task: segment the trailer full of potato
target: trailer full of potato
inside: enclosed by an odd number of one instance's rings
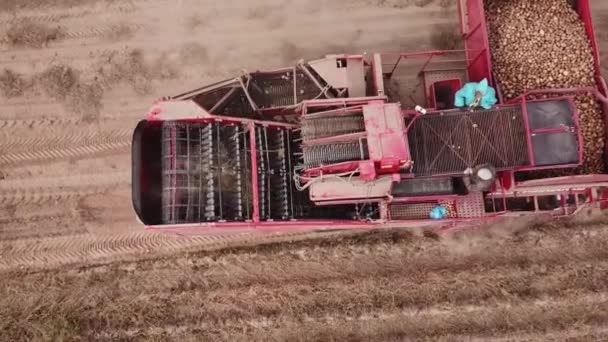
[[[595,87],[593,52],[582,22],[567,0],[543,0],[539,1],[519,0],[489,0],[485,2],[494,74],[500,85],[505,102],[532,90],[550,88]],[[605,128],[601,109],[592,94],[574,96],[579,113],[580,127],[582,132],[584,157],[582,166],[575,173],[603,173],[605,167],[603,158],[605,139]],[[539,95],[540,99],[555,95]]]

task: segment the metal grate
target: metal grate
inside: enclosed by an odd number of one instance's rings
[[[254,101],[260,109],[293,105],[295,103],[294,84],[294,71],[286,71],[279,73],[268,73],[252,74],[252,79],[250,85],[252,95],[254,94]]]
[[[452,178],[448,177],[438,178],[437,176],[432,178],[424,178],[404,179],[397,183],[394,183],[391,194],[396,197],[416,196],[437,195],[446,195],[453,194],[455,190]]]
[[[483,194],[479,192],[480,193],[472,193],[465,196],[461,196],[456,199],[456,208],[457,214],[459,218],[476,218],[481,217],[485,215],[485,206],[484,201]]]
[[[250,118],[256,115],[245,93],[242,88],[237,88],[230,96],[226,101],[215,110],[214,114],[237,117],[245,117]]]
[[[163,160],[162,199],[163,204],[162,213],[164,224],[171,224],[203,222],[221,220],[233,220],[240,221],[251,218],[252,202],[249,189],[250,179],[250,167],[247,150],[248,140],[243,128],[238,125],[223,126],[215,123],[192,123],[164,122],[163,127],[162,156]]]
[[[303,146],[304,164],[307,168],[348,161],[365,160],[369,158],[368,153],[368,149],[366,141],[362,139],[357,141],[319,145]]]
[[[206,110],[209,111],[215,107],[228,93],[234,89],[233,87],[227,87],[221,88],[205,93],[196,96],[193,100],[202,107]]]
[[[457,173],[462,173],[466,168],[473,167],[485,163],[489,163],[500,169],[530,164],[526,138],[526,130],[521,108],[517,107],[505,107],[507,108],[469,112],[461,111],[445,113],[434,113],[418,117],[408,132],[408,139],[412,157],[414,161],[414,173],[418,175],[429,175]]]
[[[391,219],[396,220],[407,220],[424,219],[428,219],[430,211],[438,204],[436,203],[401,203],[390,205],[390,213]]]
[[[305,139],[315,139],[365,131],[365,127],[363,111],[353,113],[318,116],[316,114],[303,116],[301,124],[302,128],[302,134]]]
[[[260,109],[291,106],[302,101],[319,97],[321,94],[321,90],[313,80],[302,70],[305,66],[299,66],[292,69],[279,72],[267,73],[257,73],[251,74],[251,81],[249,85],[249,90],[252,95],[254,101]]]
[[[256,149],[258,184],[259,209],[260,219],[267,220],[271,219],[276,220],[281,220],[290,219],[296,217],[296,206],[298,206],[300,199],[293,193],[296,191],[291,180],[294,165],[291,152],[293,148],[290,143],[291,133],[289,130],[257,126],[255,130],[256,142]]]
[[[299,103],[303,101],[318,98],[325,98],[325,96],[321,96],[321,90],[317,84],[301,69],[306,67],[308,71],[309,68],[305,66],[301,66],[297,68],[296,75],[296,94],[297,102]],[[321,81],[318,76],[316,81],[320,83]],[[314,73],[309,71],[312,75]]]

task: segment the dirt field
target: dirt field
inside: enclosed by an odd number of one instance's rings
[[[515,234],[492,234],[465,241],[460,237],[442,239],[397,231],[345,237],[332,232],[328,242],[314,241],[223,250],[229,240],[254,246],[261,237],[237,233],[229,237],[180,237],[144,232],[136,221],[130,202],[130,132],[155,99],[216,81],[244,69],[269,68],[328,53],[391,50],[413,51],[434,48],[446,41],[436,34],[437,25],[452,27],[458,22],[453,0],[355,0],[345,1],[297,0],[233,1],[157,0],[57,0],[51,5],[39,0],[0,0],[0,277],[0,341],[31,340],[391,340],[438,338],[445,340],[559,340],[586,341],[608,339],[608,231],[598,223],[527,229]],[[608,66],[608,1],[593,0],[597,37],[602,48],[604,67]],[[299,240],[300,235],[263,237],[272,241]]]

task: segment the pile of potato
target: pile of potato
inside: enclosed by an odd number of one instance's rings
[[[581,20],[576,12],[569,4],[569,0],[544,0],[540,1],[518,0],[486,0],[486,19],[488,23],[490,44],[492,51],[493,70],[506,100],[514,98],[530,90],[548,88],[595,87],[592,49]],[[605,140],[605,129],[600,108],[593,95],[576,96],[575,101],[579,111],[584,150],[584,164],[576,173],[600,173],[604,171],[603,153]]]

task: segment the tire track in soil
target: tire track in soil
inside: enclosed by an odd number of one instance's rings
[[[581,326],[603,324],[608,318],[608,297],[606,293],[585,293],[583,294],[549,297],[544,301],[523,302],[513,301],[504,303],[491,302],[484,306],[448,307],[442,310],[434,308],[396,312],[372,312],[365,316],[357,317],[346,315],[339,315],[318,319],[306,319],[301,323],[294,319],[286,322],[282,321],[275,325],[272,319],[264,324],[277,330],[270,330],[259,328],[254,340],[323,340],[323,336],[331,336],[333,340],[391,340],[404,337],[413,338],[438,338],[455,334],[467,334],[481,337],[487,334],[503,334],[515,331],[520,333],[545,332],[573,325]],[[244,324],[248,326],[254,326],[254,324]]]
[[[47,149],[49,145],[53,147],[69,147],[79,143],[84,144],[88,144],[96,142],[101,142],[105,140],[130,137],[132,133],[132,127],[101,125],[79,125],[77,121],[74,125],[68,127],[64,126],[59,127],[55,130],[50,131],[45,129],[41,132],[35,130],[22,134],[15,134],[18,136],[8,136],[0,141],[0,149],[14,151],[30,151],[34,149],[43,147]]]
[[[34,269],[46,269],[69,265],[84,265],[88,267],[102,263],[121,261],[129,261],[164,257],[182,253],[207,250],[215,250],[232,246],[254,246],[265,243],[289,242],[296,240],[305,240],[320,236],[315,232],[296,232],[275,234],[255,232],[240,232],[219,234],[215,235],[183,236],[146,231],[122,234],[74,236],[44,239],[45,240],[0,242],[0,271],[8,271],[20,268],[27,267]],[[325,233],[324,236],[332,236],[338,233]],[[142,228],[139,224],[131,229]]]
[[[0,221],[0,224],[6,225],[0,229],[1,236],[0,241],[10,242],[14,241],[30,239],[40,239],[53,238],[61,236],[85,236],[89,231],[80,225],[75,224],[78,220],[72,217],[67,216],[62,218],[50,217],[40,217],[39,220],[21,220],[17,219],[8,221],[4,220]],[[65,225],[66,220],[72,220],[71,224]],[[25,227],[19,227],[19,223],[25,225]],[[28,226],[36,223],[36,227]]]
[[[43,117],[43,115],[37,115],[36,118],[26,119],[4,120],[0,119],[0,130],[34,129],[41,128],[45,129],[65,126],[66,125],[76,125],[80,124],[84,122],[81,118],[67,118],[58,116],[56,117]],[[11,136],[8,133],[7,136]]]
[[[0,250],[9,250],[0,257],[0,271],[18,267],[34,267],[39,266],[48,267],[59,266],[79,262],[84,262],[88,264],[94,261],[102,262],[117,258],[141,254],[160,253],[172,253],[176,251],[199,246],[211,247],[218,242],[206,238],[178,238],[156,233],[142,231],[142,232],[104,236],[74,236],[51,239],[46,239],[42,242],[34,241],[26,241],[22,243],[12,243],[10,248],[3,248],[0,242]],[[225,237],[225,241],[235,237]]]
[[[58,44],[65,46],[69,46],[69,40],[85,40],[89,43],[107,41],[111,38],[120,38],[121,34],[127,34],[129,37],[133,35],[142,33],[147,31],[146,26],[142,24],[136,24],[125,23],[121,24],[118,24],[85,28],[77,30],[62,31]],[[0,45],[9,46],[9,48],[0,48],[0,53],[12,53],[22,51],[28,51],[32,49],[28,47],[17,47],[11,46],[7,37],[0,39]],[[123,39],[113,39],[114,43]]]
[[[232,331],[235,339],[281,341],[326,340],[328,336],[332,336],[331,340],[391,340],[405,338],[438,338],[454,336],[454,333],[461,333],[460,337],[470,342],[471,338],[479,338],[486,341],[496,333],[504,335],[516,331],[521,336],[529,336],[534,333],[551,336],[547,331],[559,330],[568,325],[576,325],[578,329],[596,326],[603,323],[601,319],[608,318],[608,313],[599,311],[608,307],[608,297],[606,293],[586,293],[563,296],[549,296],[543,300],[525,301],[514,300],[506,301],[483,301],[478,304],[462,306],[453,305],[429,306],[422,308],[406,308],[401,310],[379,311],[371,311],[359,316],[345,314],[331,315],[320,317],[278,317],[272,316],[246,320],[227,318],[220,323],[224,331]],[[211,330],[209,338],[213,336],[214,329],[210,329],[209,323],[197,323],[189,325],[154,327],[143,331],[133,329],[119,332],[122,337],[142,334],[149,337],[167,335],[178,338],[180,334],[191,334],[195,331]],[[570,310],[581,313],[579,320],[571,314],[560,315],[555,312],[566,312]],[[248,326],[248,331],[239,337],[238,327]],[[584,312],[584,306],[594,310],[599,313]],[[543,316],[546,311],[551,318],[544,321]],[[487,335],[488,331],[492,331],[492,335]]]
[[[60,203],[80,198],[87,195],[102,193],[123,185],[130,185],[130,172],[114,172],[116,173],[85,175],[74,175],[62,177],[39,178],[11,180],[0,183],[0,206],[4,207],[28,205],[39,205],[51,202]]]
[[[194,264],[181,264],[190,268],[176,268],[180,263],[175,260],[150,260],[151,266],[146,268],[146,263],[137,263],[134,268],[126,265],[125,269],[137,270],[134,274],[117,273],[125,281],[135,285],[148,279],[156,280],[143,286],[137,286],[138,296],[157,298],[163,294],[171,296],[170,303],[177,307],[184,302],[183,322],[192,324],[178,327],[167,327],[162,325],[163,320],[158,321],[161,325],[151,329],[157,331],[161,330],[171,334],[177,331],[192,333],[189,327],[202,328],[195,323],[201,321],[201,317],[211,317],[210,321],[221,314],[230,314],[218,322],[216,328],[233,333],[245,324],[251,328],[248,333],[274,336],[275,332],[263,330],[267,328],[283,329],[290,322],[296,323],[294,316],[289,314],[294,309],[304,310],[311,313],[307,320],[297,322],[298,325],[315,326],[325,323],[331,329],[355,322],[374,325],[369,332],[382,331],[386,328],[382,324],[388,322],[392,326],[398,327],[415,328],[414,333],[418,334],[425,329],[416,328],[420,323],[425,324],[436,336],[446,334],[446,329],[452,326],[461,329],[461,322],[467,326],[474,322],[479,322],[470,333],[481,337],[496,321],[501,334],[507,332],[514,326],[521,330],[536,331],[535,324],[541,324],[548,329],[558,328],[563,324],[567,324],[575,317],[581,318],[582,323],[592,322],[598,314],[582,311],[590,307],[588,297],[590,288],[571,282],[559,282],[560,268],[550,267],[545,277],[551,280],[547,282],[549,298],[543,298],[543,293],[525,292],[526,277],[533,276],[538,271],[533,267],[522,266],[517,252],[510,260],[505,261],[505,267],[497,269],[486,274],[475,267],[476,263],[466,263],[465,269],[452,268],[449,263],[439,270],[436,281],[446,280],[446,289],[434,287],[430,284],[424,289],[425,281],[401,268],[393,270],[412,282],[419,282],[420,290],[409,286],[406,281],[399,287],[403,279],[392,277],[386,285],[376,274],[377,268],[365,268],[358,271],[367,273],[368,278],[378,282],[384,286],[385,293],[398,292],[424,293],[425,291],[444,292],[444,298],[428,294],[430,299],[425,303],[437,303],[432,306],[395,308],[395,303],[390,301],[390,297],[375,296],[373,291],[380,287],[364,283],[347,275],[334,285],[328,285],[322,281],[313,285],[324,291],[331,289],[335,292],[330,298],[341,299],[340,288],[355,295],[347,286],[352,286],[361,292],[361,297],[354,296],[351,300],[361,307],[372,299],[380,307],[366,306],[374,309],[357,316],[355,310],[345,303],[333,305],[319,297],[319,292],[314,290],[300,291],[292,287],[285,288],[283,284],[272,279],[272,273],[264,272],[267,282],[247,287],[251,290],[238,291],[228,286],[224,291],[197,291],[197,289],[207,289],[214,284],[226,285],[223,277],[231,275],[231,269],[221,268],[230,264],[246,267],[265,265],[272,268],[267,262],[276,262],[274,270],[292,270],[291,275],[295,275],[292,265],[281,263],[291,259],[284,252],[292,249],[287,247],[277,250],[270,250],[243,260],[230,255],[206,258],[194,255],[190,257],[192,261],[202,261],[198,268],[192,268]],[[519,288],[522,298],[516,296],[488,296],[482,291],[478,291],[477,295],[466,297],[461,295],[459,300],[450,301],[450,289],[458,288],[476,290],[484,285],[494,291],[500,291],[500,281],[507,281],[514,287]],[[542,306],[550,313],[556,308],[564,311],[565,314],[553,315],[548,324],[540,319],[527,327],[524,319],[516,319],[507,325],[503,321],[493,319],[503,314],[510,318],[525,317],[517,316],[530,307],[529,303]],[[321,252],[318,247],[310,247],[310,253],[322,252],[332,256],[333,261],[341,260],[346,263],[352,263],[356,266],[359,262],[351,258],[348,250],[353,246],[334,246],[334,249],[343,250],[338,254],[332,252],[331,248]],[[574,258],[572,262],[563,265],[567,276],[583,272],[585,264],[594,260],[591,254]],[[549,244],[550,250],[559,254],[570,242],[565,235],[568,229],[555,232],[548,232],[551,238],[558,240],[559,244]],[[492,259],[510,258],[510,246],[494,241],[501,249]],[[95,286],[110,286],[104,278],[113,276],[113,268],[101,266],[109,273],[105,276],[96,276]],[[299,270],[304,278],[306,272],[320,277],[324,277],[323,273],[302,266]],[[529,236],[519,248],[519,253],[534,244],[535,236]],[[362,257],[369,256],[384,257],[369,248],[367,254],[358,249],[354,251]],[[168,268],[182,279],[175,279],[159,272]],[[274,305],[268,301],[289,300],[289,305],[283,305],[276,309]],[[593,241],[588,241],[586,246],[573,241],[579,252],[584,252]],[[417,255],[407,259],[413,261],[419,261],[420,256],[432,253],[428,248]],[[107,249],[121,249],[117,240],[109,240]],[[129,299],[134,288],[121,289],[121,296]],[[199,314],[193,315],[188,306],[200,307],[206,308]],[[147,329],[140,331],[120,332],[127,334],[148,334]],[[194,289],[179,282],[186,279],[195,285]],[[313,305],[310,310],[306,309],[306,303],[314,303],[314,299],[319,300],[318,305]],[[532,251],[540,254],[545,251],[542,244]],[[533,255],[529,258],[534,262],[548,262]],[[281,293],[290,293],[296,296],[293,301]],[[425,245],[440,245],[429,240],[422,240]],[[460,284],[453,279],[465,280],[471,284]],[[492,299],[476,303],[477,299],[487,297]],[[581,290],[573,294],[567,290],[577,288]],[[493,249],[493,245],[480,249],[486,251]],[[491,321],[483,319],[484,315],[490,315]],[[464,316],[463,321],[456,321],[457,316]],[[543,276],[533,278],[538,281],[543,281]],[[215,269],[208,269],[209,264],[216,265]],[[523,302],[531,299],[541,299],[528,303]],[[259,262],[258,257],[264,257],[266,261]],[[599,267],[605,269],[607,263],[602,263]],[[555,306],[547,307],[545,302],[549,302]],[[194,273],[197,277],[191,278],[189,273]],[[457,330],[455,334],[469,331]],[[412,246],[412,250],[417,250],[419,246]],[[66,272],[75,272],[73,267]],[[557,300],[552,301],[556,296],[560,296]],[[256,298],[248,300],[251,295]],[[243,251],[245,256],[250,253]],[[408,247],[408,241],[403,247]],[[425,272],[423,267],[419,272]],[[458,264],[458,260],[452,262]]]
[[[556,329],[547,332],[527,333],[510,333],[502,335],[495,335],[490,338],[495,342],[532,341],[566,341],[570,342],[581,341],[608,341],[608,326],[604,325],[588,325],[580,327],[574,326],[564,329]],[[458,336],[449,336],[451,339],[460,341],[465,340],[473,342],[484,342],[488,340],[488,336],[473,336],[462,335]]]
[[[54,106],[61,107],[61,104],[54,102],[48,102],[47,105],[40,105],[40,110],[30,109],[28,104],[20,104],[12,105],[0,104],[0,122],[8,126],[14,126],[18,128],[24,128],[23,121],[41,120],[47,116],[49,121],[64,120],[66,124],[87,124],[80,118],[63,118],[71,116],[71,113],[58,111],[49,116],[49,111],[44,109],[44,107]],[[105,100],[104,107],[104,111],[100,115],[99,123],[103,124],[107,122],[121,122],[130,124],[142,119],[149,110],[154,100],[158,98],[151,96],[152,101],[141,100],[141,97],[135,99],[132,97],[124,99],[131,100],[137,105],[129,104],[130,105],[118,104],[115,101]],[[24,112],[14,113],[16,108],[24,109]],[[35,125],[32,127],[43,127],[45,124]],[[6,113],[12,111],[11,115]]]
[[[80,132],[76,129],[70,130],[63,135],[59,135],[52,137],[41,135],[33,137],[16,137],[7,141],[0,141],[0,150],[8,151],[0,156],[0,167],[5,166],[14,166],[33,163],[46,162],[65,159],[98,156],[110,153],[118,153],[122,151],[126,151],[131,147],[132,128],[123,128],[112,130]]]
[[[9,193],[13,191],[24,191],[42,189],[53,189],[91,187],[95,187],[100,188],[123,184],[130,184],[131,174],[129,171],[118,171],[114,172],[89,174],[80,174],[55,177],[36,177],[29,179],[6,180],[0,183],[0,193]]]
[[[11,17],[3,16],[0,17],[0,27],[12,25],[21,23],[25,22],[32,23],[30,22],[39,23],[50,24],[54,24],[64,19],[69,18],[69,15],[65,14],[57,13],[52,14],[34,15],[9,16]]]
[[[12,6],[8,5],[3,6],[4,11],[0,11],[0,17],[5,21],[19,21],[22,17],[36,19],[45,21],[56,18],[56,15],[64,15],[68,17],[79,17],[89,13],[93,13],[97,14],[100,12],[91,12],[91,9],[97,9],[109,11],[114,10],[118,10],[123,12],[136,10],[136,4],[145,4],[148,0],[122,0],[118,1],[96,0],[82,0],[78,4],[70,0],[66,1],[58,0],[50,2],[26,0],[17,6]],[[29,13],[18,17],[15,16],[16,10],[20,13]]]
[[[65,201],[51,205],[46,204],[38,205],[15,205],[3,206],[4,212],[0,217],[0,240],[8,241],[38,237],[66,235],[73,233],[81,234],[88,231],[77,223],[86,221],[86,217],[79,207],[79,199]]]

